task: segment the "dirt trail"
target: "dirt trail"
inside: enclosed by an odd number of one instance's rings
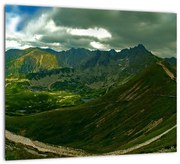
[[[41,152],[47,152],[56,154],[70,157],[83,156],[88,156],[93,154],[90,154],[82,150],[70,148],[68,147],[57,146],[51,145],[37,141],[34,141],[28,138],[18,135],[15,134],[11,132],[6,130],[5,133],[5,137],[9,140],[15,143],[19,143],[24,145],[26,146],[30,146],[36,149]]]
[[[162,67],[168,76],[173,80],[175,80],[176,79],[173,73],[160,61],[161,62],[157,62],[157,65],[158,63],[161,67],[162,65]]]
[[[159,135],[148,140],[142,143],[129,148],[124,150],[119,150],[105,154],[108,155],[116,155],[125,154],[140,148],[150,144],[155,141],[156,141],[161,138],[161,137],[165,135],[178,126],[176,126],[176,125],[172,127]]]
[[[84,151],[83,150],[75,149],[67,147],[57,146],[51,145],[37,141],[34,141],[28,138],[18,135],[15,134],[11,132],[6,130],[5,133],[6,138],[11,141],[15,143],[19,143],[24,145],[26,146],[30,146],[37,149],[38,151],[43,152],[55,153],[56,154],[70,157],[83,156],[91,156],[96,154],[91,154]],[[109,153],[101,154],[104,155],[116,155],[125,154],[140,148],[150,144],[155,141],[156,141],[168,133],[172,130],[178,126],[175,125],[159,135],[148,140],[140,144],[134,146],[127,149],[114,151]]]
[[[40,57],[39,63],[39,67],[41,67],[42,63],[42,61],[44,57],[42,54]]]

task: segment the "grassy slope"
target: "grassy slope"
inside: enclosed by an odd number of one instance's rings
[[[32,49],[31,51],[27,51],[27,55],[25,52],[23,55],[16,59],[8,61],[6,64],[7,65],[6,68],[7,68],[6,72],[6,76],[13,75],[13,76],[17,76],[21,74],[26,74],[32,72],[36,72],[40,70],[47,69],[58,68],[59,66],[57,60],[55,56],[49,53],[42,51],[38,49]]]
[[[176,82],[170,79],[160,65],[155,65],[140,74],[123,86],[94,101],[75,107],[52,111],[29,116],[15,117],[6,116],[6,129],[41,141],[53,144],[65,145],[83,149],[95,153],[100,153],[114,151],[122,148],[126,148],[141,142],[159,134],[176,124]],[[157,126],[154,125],[160,120],[161,120]]]

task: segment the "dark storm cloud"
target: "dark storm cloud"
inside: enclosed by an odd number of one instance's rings
[[[49,43],[51,44],[56,43],[60,43],[62,47],[61,46],[61,50],[66,50],[72,48],[83,48],[91,49],[92,47],[90,48],[90,42],[93,41],[98,41],[98,39],[94,37],[90,37],[86,36],[86,37],[71,35],[64,30],[63,31],[65,32],[60,32],[58,33],[56,32],[44,35],[40,40],[40,41],[48,44]]]
[[[85,29],[98,27],[99,28],[103,28],[107,30],[112,34],[112,38],[105,42],[111,46],[111,48],[120,49],[131,46],[133,46],[139,43],[143,43],[146,47],[153,51],[159,53],[156,55],[167,56],[176,56],[176,14],[170,13],[163,13],[141,12],[121,11],[101,10],[79,9],[67,9],[63,8],[61,9],[56,9],[52,17],[57,26],[62,26],[76,28],[80,28]]]
[[[8,17],[6,37],[7,43],[11,49],[15,45],[20,47],[33,46],[48,47],[60,51],[69,49],[73,47],[78,48],[78,47],[82,48],[95,49],[97,48],[106,50],[113,49],[120,50],[124,48],[133,47],[140,43],[144,44],[147,49],[151,51],[156,55],[163,57],[176,56],[176,14],[172,13],[137,12],[133,11],[102,10],[88,9],[53,8],[44,9],[42,8],[38,8],[38,12],[25,20],[27,13],[21,14],[22,15],[16,14],[14,18],[11,12],[14,14],[14,10],[8,10],[7,19]],[[22,29],[16,30],[20,25],[23,24]]]

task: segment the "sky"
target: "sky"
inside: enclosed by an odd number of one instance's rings
[[[108,10],[64,8],[29,6],[25,6],[5,5],[5,34],[6,38],[5,42],[6,50],[14,48],[19,49],[23,49],[31,47],[50,48],[58,51],[67,50],[71,48],[86,48],[92,50],[96,49],[105,50],[115,49],[117,52],[125,48],[133,47],[139,44],[143,44],[146,48],[154,54],[160,57],[176,57],[176,13],[161,13],[129,11]]]

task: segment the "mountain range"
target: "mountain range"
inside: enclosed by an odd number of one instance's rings
[[[19,74],[19,76],[24,73],[33,73],[37,72],[41,70],[46,70],[54,68],[70,67],[72,68],[87,69],[91,67],[112,65],[113,66],[119,65],[120,68],[126,65],[136,64],[139,62],[139,66],[144,66],[152,60],[151,58],[154,57],[142,44],[140,44],[134,48],[126,49],[121,50],[123,51],[117,52],[114,50],[106,51],[102,51],[98,50],[92,51],[85,49],[81,48],[75,49],[73,48],[69,50],[65,51],[57,52],[51,49],[30,48],[23,50],[11,49],[5,52],[5,58],[7,65],[13,67],[17,71],[14,73],[12,73],[10,68],[7,67],[6,75],[9,76],[11,73],[14,76]],[[46,60],[47,57],[50,60]],[[35,67],[30,66],[32,65]],[[136,70],[133,71],[136,72]],[[124,69],[126,68],[121,68]]]
[[[117,85],[125,83],[129,79],[145,68],[149,65],[160,59],[155,56],[149,51],[141,44],[140,44],[134,48],[126,49],[121,50],[123,51],[117,52],[114,50],[106,51],[102,51],[98,50],[92,51],[85,49],[81,48],[77,49],[72,48],[72,49],[66,51],[58,52],[50,49],[30,48],[23,50],[8,50],[5,55],[6,57],[6,77],[9,78],[13,77],[26,78],[30,79],[32,87],[36,88],[48,88],[48,90],[60,90],[62,85],[61,84],[67,81],[68,85],[75,90],[79,90],[79,86],[77,89],[73,86],[77,86],[81,85],[83,88],[94,89],[104,89],[110,88]],[[65,70],[66,74],[62,72]]]
[[[114,50],[106,51],[97,50],[93,51],[81,48],[58,52],[50,49],[30,48],[23,50],[9,50],[5,53],[6,59],[6,129],[17,134],[52,145],[64,146],[76,149],[80,149],[88,153],[99,155],[111,154],[136,153],[163,152],[176,151],[176,58],[163,59],[154,55],[141,44],[131,48],[124,49],[119,52]],[[74,96],[76,99],[70,106],[59,105],[59,104]],[[66,94],[63,98],[62,94]],[[81,99],[77,99],[78,95]],[[19,100],[19,103],[14,100]]]

